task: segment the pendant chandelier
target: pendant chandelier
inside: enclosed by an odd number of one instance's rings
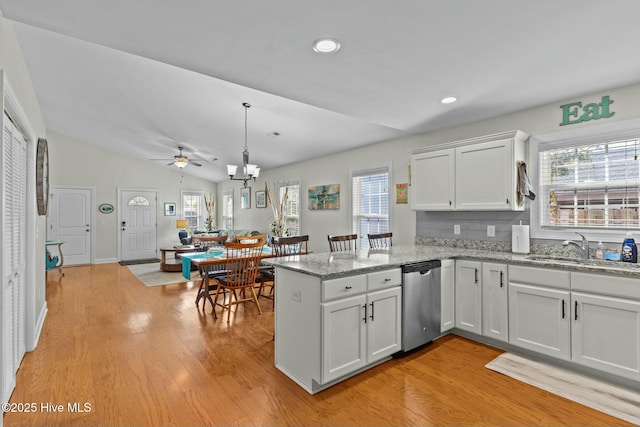
[[[246,189],[248,181],[252,180],[254,181],[258,178],[260,169],[256,164],[249,164],[249,154],[247,142],[247,112],[251,105],[246,102],[242,104],[245,109],[245,125],[244,129],[245,133],[245,140],[243,154],[243,162],[242,177],[236,177],[237,165],[227,165],[227,171],[231,180],[238,180],[243,181],[243,185]]]

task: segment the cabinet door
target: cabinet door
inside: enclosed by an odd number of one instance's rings
[[[329,303],[322,304],[322,321],[323,325],[322,334],[322,380],[323,384],[357,370],[366,365],[366,330],[364,321],[366,306],[366,295],[361,295],[333,301]]]
[[[572,297],[572,360],[577,363],[636,380],[640,379],[640,302],[609,297],[573,292]]]
[[[456,327],[465,330],[479,334],[482,332],[481,325],[481,292],[482,266],[481,262],[462,260],[456,260],[455,264],[456,268],[455,279],[455,311]]]
[[[454,280],[455,276],[455,260],[442,260],[441,267],[441,331],[442,333],[453,328],[455,325],[455,284]]]
[[[514,283],[510,281],[508,290],[509,308],[509,343],[541,353],[570,361],[570,295],[568,291]]]
[[[474,144],[456,148],[455,194],[455,204],[457,210],[510,210],[515,203],[511,196],[515,183],[515,166],[512,153],[513,140],[507,139],[489,142]]]
[[[401,350],[401,319],[402,303],[401,305],[402,291],[400,286],[370,293],[367,296],[367,363],[371,363],[386,357]]]
[[[411,207],[415,210],[451,210],[455,208],[454,203],[454,149],[447,149],[438,151],[416,154],[411,157]]]
[[[507,268],[505,264],[488,263],[484,262],[482,266],[483,279],[482,280],[482,331],[483,335],[502,341],[508,342],[508,308],[507,277]]]

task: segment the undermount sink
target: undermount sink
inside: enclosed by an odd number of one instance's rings
[[[540,255],[536,254],[527,256],[526,259],[532,260],[543,261],[555,261],[565,263],[569,263],[586,265],[603,266],[612,266],[624,264],[631,265],[633,264],[623,263],[619,261],[615,261],[596,259],[589,259],[569,257],[558,256],[550,255]]]

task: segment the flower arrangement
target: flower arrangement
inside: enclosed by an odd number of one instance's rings
[[[203,195],[205,207],[207,212],[207,217],[205,220],[205,227],[207,231],[213,231],[214,222],[213,217],[214,219],[214,200],[211,192],[208,199],[206,195],[207,194]]]
[[[272,191],[265,182],[265,189],[268,202],[272,209],[274,219],[271,225],[271,234],[275,236],[288,236],[288,230],[286,229],[285,214],[288,198],[288,187],[285,186],[283,197],[279,200],[278,200],[277,196],[279,188],[275,183]]]

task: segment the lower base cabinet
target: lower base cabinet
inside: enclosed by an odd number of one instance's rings
[[[640,287],[636,278],[620,277],[579,272],[572,272],[572,299],[571,308],[572,361],[576,363],[634,380],[640,380]]]
[[[455,327],[455,261],[450,259],[441,261],[441,334]]]
[[[275,295],[276,314],[275,353],[276,367],[310,393],[315,393],[342,379],[383,361],[402,349],[402,277],[400,269],[386,270],[322,281],[317,277],[302,273],[276,267],[277,291]]]
[[[393,354],[401,350],[401,287],[396,287],[374,292],[367,294],[322,304],[323,333],[322,337],[323,359],[323,383],[339,378]]]
[[[570,272],[565,270],[556,270],[519,266],[509,266],[509,343],[540,353],[566,360],[571,360],[570,289]]]

